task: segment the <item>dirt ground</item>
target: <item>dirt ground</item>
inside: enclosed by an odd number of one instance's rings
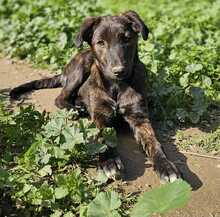
[[[185,180],[192,186],[193,190],[192,197],[187,206],[183,208],[163,216],[172,217],[220,217],[220,161],[215,159],[210,159],[196,156],[184,155],[178,151],[173,143],[172,139],[163,138],[160,134],[162,144],[163,144],[169,159],[175,163],[182,173]],[[113,183],[127,192],[133,193],[146,191],[160,184],[159,180],[152,170],[151,165],[147,162],[141,149],[135,142],[130,131],[126,127],[119,132],[119,149],[125,168],[124,181]],[[48,71],[40,69],[35,69],[26,63],[5,58],[0,58],[0,97],[8,97],[8,93],[11,88],[28,81],[50,76]],[[60,91],[60,89],[54,89],[52,90],[42,90],[35,92],[30,95],[28,100],[25,100],[25,103],[32,103],[40,110],[46,110],[50,112],[55,111],[54,100]]]

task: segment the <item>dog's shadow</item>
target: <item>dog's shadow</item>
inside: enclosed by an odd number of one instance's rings
[[[140,145],[137,144],[132,135],[132,133],[126,125],[120,128],[118,135],[119,141],[119,147],[118,147],[120,155],[124,164],[125,168],[124,181],[133,181],[144,175],[146,168],[153,166],[147,163],[146,162],[146,157]],[[193,190],[197,190],[202,186],[202,182],[198,176],[198,175],[193,172],[189,167],[187,163],[187,157],[183,154],[178,151],[172,139],[172,135],[168,135],[165,139],[160,139],[161,135],[157,137],[160,141],[167,156],[169,160],[173,162],[179,170],[181,172],[182,178],[190,184]]]

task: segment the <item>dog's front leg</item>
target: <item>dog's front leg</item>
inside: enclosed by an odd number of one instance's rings
[[[128,122],[133,129],[135,138],[136,139],[138,143],[142,144],[144,150],[149,158],[152,160],[155,171],[157,172],[160,177],[161,181],[168,181],[172,182],[179,178],[179,174],[178,171],[173,163],[169,161],[168,160],[162,149],[160,144],[156,138],[154,132],[148,119],[143,119],[142,123],[138,123],[134,120],[138,118],[139,117],[132,116],[134,117],[126,117],[127,122]]]
[[[154,131],[151,125],[147,115],[147,108],[143,99],[141,95],[136,92],[131,88],[129,88],[123,92],[119,100],[120,110],[123,115],[125,120],[129,123],[130,127],[133,129],[135,138],[138,143],[142,144],[144,150],[152,162],[155,170],[161,178],[161,181],[167,181],[172,182],[179,178],[180,176],[178,171],[174,164],[167,159],[165,154],[162,149],[161,145],[156,138]]]
[[[100,130],[101,134],[100,132],[99,138],[102,139],[102,129],[108,126],[111,126],[111,120],[114,114],[116,105],[115,106],[115,102],[110,99],[106,93],[98,89],[92,91],[95,94],[91,94],[90,102],[90,107],[89,112],[92,120]],[[108,146],[107,150],[103,153],[99,153],[99,165],[105,174],[109,179],[117,179],[121,177],[121,172],[123,171],[124,167],[121,160],[116,147],[112,147]]]

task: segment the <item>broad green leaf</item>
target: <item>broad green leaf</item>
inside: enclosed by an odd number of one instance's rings
[[[58,46],[62,49],[64,49],[67,44],[67,37],[66,32],[65,34],[64,32],[60,34],[59,39]]]
[[[67,212],[62,216],[65,217],[75,217],[75,215],[70,211],[68,212]]]
[[[64,174],[60,174],[56,176],[55,177],[55,181],[58,186],[65,185],[66,185],[66,175]]]
[[[120,216],[116,209],[117,209],[121,206],[121,202],[119,196],[116,192],[112,191],[107,191],[109,192],[103,192],[99,193],[93,201],[89,204],[87,213],[88,217],[104,217],[102,216],[111,217],[120,217]]]
[[[88,145],[88,152],[91,156],[92,155],[105,152],[107,148],[107,145],[99,143],[91,143],[89,144]]]
[[[131,217],[149,217],[154,214],[158,214],[156,213],[162,214],[174,209],[184,207],[189,200],[191,195],[191,187],[186,182],[181,180],[177,180],[177,181],[163,185],[148,192],[146,192],[139,198],[137,203],[131,212]]]
[[[45,133],[47,136],[48,137],[61,135],[59,134],[62,132],[63,124],[64,120],[56,118],[55,118],[51,120],[49,120],[51,121],[47,123],[45,127],[45,131],[46,129]]]
[[[63,213],[61,210],[55,210],[55,212],[54,213],[49,216],[51,217],[61,217]]]
[[[64,187],[59,187],[55,188],[55,195],[56,199],[61,199],[68,195],[68,189]]]
[[[47,165],[45,166],[41,169],[38,171],[39,175],[42,177],[46,176],[47,175],[51,175],[52,173],[51,165]]]
[[[117,146],[117,139],[116,130],[114,128],[106,127],[108,128],[104,128],[102,132],[102,135],[106,144],[108,145],[106,146],[109,146],[113,148]]]
[[[52,186],[53,185],[51,185],[46,182],[42,184],[40,188],[40,192],[42,196],[42,198],[43,200],[48,202],[49,204],[50,202],[53,203],[55,202],[54,192],[54,190]]]
[[[86,129],[87,138],[88,137],[92,137],[97,136],[100,131],[101,130],[95,127],[92,128],[91,128]]]
[[[108,178],[103,171],[104,170],[99,169],[101,170],[98,170],[98,174],[95,179],[99,184],[102,184],[107,182],[108,180]]]
[[[50,157],[51,159],[51,154],[46,153],[42,152],[41,151],[40,161],[42,164],[46,164],[49,163]]]
[[[211,79],[207,76],[203,75],[202,76],[202,84],[207,87],[210,87],[212,83]]]
[[[5,170],[0,168],[0,187],[2,187],[7,181],[9,177],[9,173]]]
[[[191,65],[187,65],[185,69],[186,69],[187,72],[192,73],[199,71],[203,69],[203,65],[201,64],[189,64]]]
[[[31,189],[33,186],[29,184],[25,184],[23,188],[23,192],[24,194],[31,190]]]
[[[186,73],[182,75],[179,80],[182,87],[186,87],[188,85],[189,79],[189,75],[191,74],[188,73]]]
[[[54,146],[56,147],[53,148],[54,152],[54,157],[56,158],[68,160],[70,155],[65,154],[65,150],[64,150],[59,147]]]
[[[67,143],[70,144],[74,145],[73,146],[73,148],[75,144],[79,144],[84,143],[84,140],[83,133],[80,132],[78,128],[77,130],[76,127],[72,127],[66,126],[63,130],[63,134],[65,138]]]
[[[31,199],[31,201],[30,201],[32,205],[42,205],[43,197],[40,191],[41,190],[38,190],[34,185],[31,189],[30,193],[29,191],[29,196]]]
[[[87,217],[87,212],[88,206],[86,205],[81,204],[80,207],[80,217]]]

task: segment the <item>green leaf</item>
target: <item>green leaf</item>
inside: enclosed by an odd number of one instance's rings
[[[67,44],[67,37],[66,32],[65,34],[64,32],[60,34],[59,39],[58,46],[62,49],[64,49]]]
[[[116,130],[113,128],[107,127],[103,129],[102,134],[103,137],[105,142],[107,145],[108,146],[112,147],[113,148],[117,146],[117,141]]]
[[[148,192],[146,192],[139,198],[137,203],[131,212],[131,217],[150,217],[151,215],[159,213],[160,214],[165,213],[171,210],[185,206],[188,201],[189,201],[191,194],[191,187],[186,182],[181,180],[178,180],[172,183],[168,183],[158,188],[156,188]]]
[[[191,74],[188,73],[183,74],[180,78],[179,81],[182,87],[186,87],[188,85],[189,81],[189,75]]]
[[[87,205],[82,205],[81,203],[80,208],[80,217],[88,217],[87,214],[87,209],[88,209]]]
[[[65,217],[75,217],[75,215],[70,211],[66,213],[62,216]]]
[[[29,184],[25,184],[23,188],[23,192],[24,194],[31,190],[31,189],[33,186]]]
[[[104,170],[99,169],[101,170],[98,170],[98,174],[95,179],[99,184],[102,184],[107,182],[108,180],[108,178],[103,171]]]
[[[50,120],[45,126],[45,133],[48,138],[52,136],[56,136],[60,135],[61,131],[62,133],[63,124],[64,120],[55,117],[55,118]]]
[[[42,153],[40,162],[43,164],[47,164],[49,161],[51,157],[51,154],[43,153]]]
[[[63,212],[60,210],[55,210],[55,212],[54,213],[49,216],[51,217],[61,217],[61,216]]]
[[[107,148],[107,145],[99,143],[92,143],[88,144],[88,151],[90,155],[94,155],[96,154],[105,152]]]
[[[9,173],[5,170],[0,168],[0,187],[4,185],[7,181],[9,177]]]
[[[72,127],[66,126],[63,131],[63,136],[64,134],[65,139],[68,144],[72,144],[72,146],[73,148],[75,144],[79,144],[84,143],[84,140],[83,133],[80,132],[78,128],[77,130],[76,127]]]
[[[192,73],[202,70],[203,68],[202,64],[189,64],[191,65],[187,65],[185,69],[187,72]]]
[[[55,188],[55,195],[56,199],[61,199],[68,195],[68,189],[64,187],[59,187]]]
[[[93,201],[89,204],[88,209],[88,213],[87,211],[88,217],[104,217],[102,216],[111,217],[120,217],[120,214],[115,210],[117,209],[121,206],[121,202],[119,196],[116,192],[112,191],[110,193],[110,191],[108,192],[103,192],[99,193]]]
[[[206,87],[210,87],[212,85],[212,81],[211,80],[208,76],[202,75],[202,84]]]
[[[69,155],[65,154],[65,150],[64,150],[59,147],[54,146],[56,147],[53,148],[54,152],[54,156],[55,158],[68,160],[69,159]]]
[[[38,171],[39,175],[42,177],[46,176],[47,175],[51,175],[52,173],[51,165],[47,165],[45,166],[41,169]]]

